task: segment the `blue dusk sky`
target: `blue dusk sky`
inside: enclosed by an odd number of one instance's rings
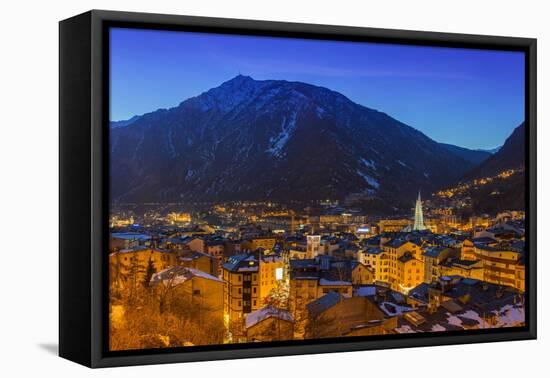
[[[257,80],[274,79],[305,82],[338,91],[357,103],[383,112],[421,131],[434,140],[466,147],[487,149],[499,146],[524,119],[524,53],[512,52],[367,43],[224,35],[170,31],[159,31],[115,28],[111,30],[110,40],[111,52],[111,102],[110,116],[113,121],[126,119],[162,108],[174,107],[183,101],[215,87],[239,74],[248,75]]]

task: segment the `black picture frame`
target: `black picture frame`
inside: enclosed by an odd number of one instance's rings
[[[59,282],[59,356],[90,367],[102,367],[304,354],[504,341],[535,339],[537,326],[536,302],[536,39],[335,26],[152,14],[93,10],[60,22],[59,83],[60,162]],[[109,93],[108,28],[112,26],[153,29],[199,31],[214,33],[296,37],[314,39],[376,42],[485,49],[524,51],[526,59],[525,95],[526,131],[526,236],[526,327],[423,334],[360,337],[354,338],[225,345],[117,352],[109,352],[107,348],[108,314],[106,249],[108,242],[108,127]]]

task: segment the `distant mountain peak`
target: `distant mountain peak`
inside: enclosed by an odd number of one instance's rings
[[[503,146],[498,146],[498,147],[487,149],[478,149],[475,151],[480,151],[489,153],[493,155],[494,154],[498,152],[502,147]]]
[[[203,201],[268,199],[278,201],[302,201],[331,198],[360,200],[373,197],[410,197],[411,193],[404,193],[402,183],[407,182],[411,188],[419,188],[428,191],[453,181],[473,167],[471,162],[445,148],[417,130],[385,114],[355,103],[342,94],[323,87],[301,82],[278,80],[256,80],[246,75],[238,75],[224,83],[184,102],[175,108],[146,114],[138,119],[131,128],[117,128],[111,137],[112,190],[113,198],[120,201]]]
[[[256,85],[259,81],[255,80],[249,76],[239,74],[231,79],[227,80],[217,87],[211,89],[211,90],[220,89],[237,90]]]
[[[239,74],[237,75],[231,79],[227,80],[226,82],[222,83],[222,85],[226,83],[233,82],[239,82],[252,81],[256,81],[251,76]]]
[[[240,75],[240,74],[229,80],[224,82],[220,86],[213,88],[194,98],[183,102],[181,105],[185,105],[189,101],[198,101],[200,106],[204,110],[209,110],[214,108],[226,112],[231,110],[240,105],[244,102],[252,100],[256,96],[267,83],[266,81],[257,81],[248,76]]]

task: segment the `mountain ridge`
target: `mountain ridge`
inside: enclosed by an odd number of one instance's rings
[[[511,134],[505,141],[501,148],[478,166],[474,168],[464,176],[463,180],[469,180],[477,178],[487,177],[496,175],[506,170],[525,167],[525,123],[522,123],[515,128]]]
[[[491,153],[487,151],[470,149],[450,144],[444,143],[439,143],[446,148],[451,152],[475,165],[478,165],[491,156]]]
[[[473,168],[473,163],[459,156],[415,129],[379,111],[357,104],[338,92],[306,83],[277,80],[259,81],[240,75],[197,96],[187,99],[174,108],[158,110],[141,116],[128,126],[111,129],[111,193],[113,201],[158,202],[178,200],[191,201],[259,200],[300,201],[334,198],[345,200],[351,197],[362,200],[378,197],[399,201],[420,189],[431,190],[454,180]],[[448,166],[456,169],[450,173]]]

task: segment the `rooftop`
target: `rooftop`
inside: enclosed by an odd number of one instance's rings
[[[249,254],[245,253],[246,254],[240,254],[229,257],[228,261],[222,265],[223,269],[233,272],[250,272],[258,270],[258,261],[254,255]]]
[[[135,241],[139,241],[150,240],[152,236],[148,235],[139,233],[130,232],[126,232],[128,233],[115,233],[111,234],[111,237],[118,239],[128,240]]]
[[[444,251],[448,249],[447,247],[439,246],[433,246],[431,247],[427,247],[425,248],[425,252],[422,254],[425,256],[433,258],[438,258],[440,254]]]
[[[345,299],[341,294],[332,291],[315,300],[306,305],[307,310],[311,315],[315,317],[339,303]]]
[[[287,311],[270,305],[257,310],[250,313],[246,316],[245,325],[247,329],[269,318],[275,318],[289,322],[293,322],[293,316]]]
[[[153,286],[163,282],[166,285],[175,286],[179,285],[195,277],[197,277],[223,283],[224,281],[216,277],[196,269],[180,266],[177,266],[166,269],[154,274],[151,278],[150,285]]]

